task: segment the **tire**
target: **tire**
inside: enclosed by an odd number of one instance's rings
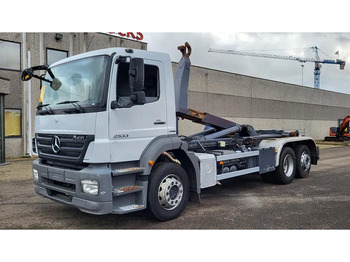
[[[165,163],[158,163],[151,172],[148,194],[148,207],[152,214],[160,221],[167,221],[178,217],[183,211],[188,203],[189,195],[189,189],[190,189],[188,177],[184,169],[180,165],[173,163]]]
[[[311,168],[311,156],[310,149],[305,145],[300,145],[298,146],[297,146],[295,151],[296,157],[296,164],[297,168],[296,169],[296,177],[299,178],[305,178],[309,175]]]
[[[272,177],[275,183],[282,184],[288,184],[292,182],[295,176],[296,170],[296,157],[294,152],[291,148],[287,147],[284,147],[280,155],[279,164],[276,168],[276,169],[273,174],[272,172]]]

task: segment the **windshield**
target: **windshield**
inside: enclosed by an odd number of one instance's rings
[[[96,56],[82,59],[58,65],[51,68],[50,69],[54,76],[56,78],[60,80],[62,84],[57,91],[51,88],[49,83],[44,82],[41,90],[38,107],[45,107],[49,106],[49,108],[54,109],[65,108],[74,106],[77,107],[87,107],[100,106],[102,102],[103,92],[107,66],[108,62],[108,56]],[[47,71],[45,78],[49,80],[53,80]]]

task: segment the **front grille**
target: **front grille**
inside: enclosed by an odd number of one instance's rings
[[[73,197],[67,194],[57,191],[49,189],[46,189],[48,195],[53,197],[57,198],[66,202],[71,202]]]
[[[46,177],[41,177],[42,181],[42,184],[47,185],[54,186],[58,188],[59,189],[67,190],[72,192],[74,193],[76,189],[76,185],[74,184],[58,181],[52,179],[44,178]]]
[[[59,162],[55,161],[47,160],[42,159],[41,164],[44,165],[52,167],[57,167],[61,168],[74,170],[79,171],[87,167],[90,164],[86,163],[77,164],[71,163]]]
[[[50,134],[36,134],[36,139],[39,157],[44,160],[48,160],[68,163],[75,164],[82,164],[87,149],[90,142],[94,141],[94,135],[68,135],[62,134],[58,135]],[[59,140],[58,147],[54,147],[54,140],[56,136]],[[53,152],[55,148],[56,152]]]

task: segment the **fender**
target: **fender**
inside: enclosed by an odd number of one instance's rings
[[[162,153],[169,151],[173,151],[176,156],[180,161],[187,174],[189,175],[191,187],[191,191],[200,194],[199,163],[193,152],[188,152],[188,144],[180,139],[178,136],[174,135],[175,136],[162,136],[158,137],[151,141],[142,154],[140,158],[140,166],[144,168],[143,175],[150,175],[152,168],[148,163],[151,160],[155,162]],[[192,182],[190,175],[194,176]]]
[[[140,158],[140,166],[145,168],[144,172],[142,173],[145,175],[149,175],[151,171],[152,167],[147,163],[150,161],[154,161],[154,163],[163,152],[170,151],[176,149],[181,149],[187,152],[188,148],[187,144],[182,141],[179,137],[175,136],[159,136],[152,140],[143,152]]]
[[[282,138],[274,138],[270,139],[262,140],[259,145],[260,148],[265,148],[274,147],[276,151],[276,155],[275,164],[276,168],[279,164],[279,160],[280,156],[282,150],[285,145],[289,145],[293,148],[295,145],[304,144],[308,146],[310,150],[311,156],[311,162],[316,165],[319,158],[319,151],[314,141],[311,137],[286,137]]]

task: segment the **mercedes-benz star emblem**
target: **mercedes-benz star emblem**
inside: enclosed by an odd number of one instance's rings
[[[52,140],[52,144],[51,145],[53,152],[57,154],[59,151],[61,142],[58,136],[54,136]]]

